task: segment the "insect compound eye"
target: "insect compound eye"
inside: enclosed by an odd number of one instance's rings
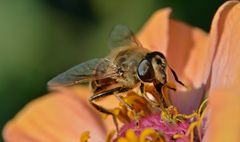
[[[155,77],[154,70],[151,63],[146,59],[143,59],[138,66],[137,72],[140,79],[145,82],[151,82],[153,81]]]

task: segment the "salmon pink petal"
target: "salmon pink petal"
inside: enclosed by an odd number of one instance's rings
[[[198,108],[205,94],[204,92],[205,90],[206,82],[203,82],[204,78],[209,76],[204,76],[205,66],[208,61],[207,56],[209,55],[208,50],[208,35],[200,29],[191,27],[183,23],[177,21],[171,20],[170,25],[169,32],[170,30],[169,46],[167,52],[167,58],[169,63],[179,75],[179,77],[186,85],[191,88],[186,91],[179,90],[176,95],[175,92],[172,96],[173,102],[177,108],[180,108],[180,112],[185,113],[191,113]]]
[[[239,61],[240,51],[240,16],[240,5],[238,1],[229,1],[224,4],[219,10],[217,14],[221,16],[220,17],[214,18],[211,34],[211,45],[216,47],[212,47],[217,49],[218,50],[214,52],[214,60],[212,65],[212,69],[210,89],[213,90],[220,88],[224,86],[229,86],[240,80],[236,80],[237,76],[239,76],[239,71],[238,69],[240,65]]]
[[[167,8],[159,10],[153,14],[145,25],[141,30],[138,35],[138,38],[143,46],[145,48],[149,49],[153,51],[160,51],[165,54],[166,54],[167,47],[168,43],[168,39],[169,19],[171,13],[171,9],[170,8]]]
[[[237,1],[229,1],[221,6],[214,17],[211,29],[210,39],[211,51],[213,61],[211,73],[211,78],[209,81],[210,86],[209,99],[209,108],[210,112],[209,117],[209,126],[205,140],[208,141],[214,141],[223,142],[227,141],[236,142],[240,141],[239,133],[240,131],[240,102],[239,104],[240,96],[240,92],[239,88],[240,82],[240,65],[239,61],[240,49],[239,47],[240,43],[240,3]]]
[[[205,84],[207,82],[203,82],[204,78],[208,76],[204,76],[204,72],[207,62],[209,62],[207,56],[209,55],[208,48],[208,36],[205,32],[200,29],[190,26],[176,20],[170,19],[170,15],[171,11],[168,7],[167,9],[160,10],[155,13],[145,25],[141,32],[139,34],[139,39],[145,48],[152,50],[156,50],[161,52],[165,54],[167,58],[169,64],[177,73],[179,77],[183,82],[189,86],[191,86],[191,90],[185,91],[181,90],[177,92],[177,94],[172,96],[174,104],[179,108],[181,112],[185,113],[189,113],[196,109],[199,105],[204,94]],[[173,81],[173,76],[169,79]]]
[[[118,106],[120,102],[119,101],[114,95],[111,95],[106,97],[102,99],[99,99],[97,102],[97,103],[106,108],[111,110],[112,109],[113,109]],[[107,132],[110,132],[110,130],[114,130],[116,128],[114,124],[113,120],[111,116],[106,116],[102,113],[101,113],[94,108],[93,112],[94,111],[97,115],[98,114],[102,115],[102,119],[106,128]],[[79,97],[83,100],[88,101],[90,96],[93,94],[91,93],[89,93],[89,89],[79,89],[79,87],[75,87],[71,88],[72,90],[72,91],[76,92],[76,93],[78,96]],[[122,124],[121,121],[120,123],[119,121],[119,128]],[[88,105],[90,105],[90,104],[91,103],[87,102]],[[87,90],[84,92],[82,91]],[[84,94],[86,95],[81,95]],[[93,106],[89,106],[91,107]]]
[[[85,131],[91,131],[91,141],[97,142],[104,141],[106,129],[101,120],[95,112],[90,108],[89,103],[78,97],[73,91],[66,90],[60,92],[47,95],[39,98],[31,102],[22,109],[12,120],[8,122],[3,131],[3,136],[6,142],[17,142],[21,141],[28,142],[73,142],[80,141],[81,134]],[[87,96],[91,93],[85,88],[80,88],[81,96]]]
[[[226,89],[221,89],[211,92],[209,104],[210,112],[211,112],[209,116],[208,125],[206,134],[204,138],[204,141],[213,142],[228,142],[226,141],[233,142],[239,142],[240,140],[239,131],[240,133],[240,102],[239,104],[240,96],[240,90],[235,88],[230,88]],[[235,87],[239,87],[239,85]]]

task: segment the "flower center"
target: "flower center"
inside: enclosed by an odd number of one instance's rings
[[[144,113],[144,111],[140,114],[148,114],[142,116],[139,121],[133,118],[132,117],[132,121],[128,123],[124,123],[123,127],[121,128],[119,133],[116,139],[114,139],[115,142],[146,142],[151,141],[156,142],[154,141],[169,142],[173,141],[182,142],[186,142],[201,141],[204,133],[203,119],[205,112],[206,114],[206,109],[205,105],[207,101],[205,99],[202,103],[198,110],[189,115],[179,114],[175,106],[170,106],[167,108],[160,111],[148,113]],[[140,106],[140,105],[135,102],[139,102],[138,101],[134,101],[136,106]],[[131,115],[127,118],[131,120]],[[149,105],[142,105],[146,109],[145,107]],[[133,141],[133,138],[135,139],[137,140]],[[154,109],[149,109],[152,110]]]
[[[146,93],[145,91],[146,96],[142,96],[132,91],[122,98],[132,109],[128,109],[127,106],[122,103],[119,104],[119,107],[113,109],[115,116],[124,124],[120,130],[117,136],[114,140],[116,142],[134,142],[157,141],[166,142],[177,141],[181,142],[190,141],[201,141],[204,133],[203,128],[203,117],[206,111],[205,105],[207,101],[203,101],[201,105],[197,111],[189,115],[185,115],[178,112],[176,107],[173,106],[169,97],[168,96],[168,88],[170,87],[175,88],[174,84],[167,83],[169,84],[163,86],[161,94],[163,99],[159,98],[159,94],[154,87],[148,86],[145,87]],[[165,101],[168,107],[166,108],[161,105],[161,101]]]
[[[111,110],[114,115],[123,125],[118,133],[114,136],[112,131],[108,136],[106,141],[109,142],[113,141],[114,142],[163,142],[186,142],[201,141],[204,134],[204,129],[203,118],[206,111],[206,107],[205,107],[207,100],[203,101],[201,105],[198,110],[189,115],[185,115],[178,112],[176,107],[173,106],[167,94],[167,88],[170,86],[163,86],[162,93],[163,99],[160,98],[158,93],[154,87],[148,87],[144,88],[146,89],[145,96],[139,95],[139,93],[132,91],[124,96],[120,97],[122,101],[119,103],[118,107]],[[167,108],[161,105],[161,101],[165,101],[168,106]]]

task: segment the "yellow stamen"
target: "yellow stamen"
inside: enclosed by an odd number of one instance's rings
[[[138,142],[138,138],[134,131],[132,129],[128,129],[130,130],[127,130],[126,134],[126,138],[131,142]]]
[[[118,140],[118,142],[131,142],[127,140],[129,139],[122,137],[121,136]]]
[[[88,131],[86,131],[81,134],[80,142],[88,142],[88,141],[90,137],[90,132]]]
[[[162,135],[154,130],[155,129],[149,128],[145,128],[147,129],[144,129],[141,133],[139,137],[139,142],[147,142],[149,140],[156,142],[166,142],[165,138],[162,136],[164,135]]]
[[[192,112],[194,113],[188,115],[182,114],[178,114],[177,113],[176,118],[180,120],[183,119],[189,119],[197,116],[198,114],[196,112]]]
[[[112,142],[113,136],[114,138],[115,130],[113,130],[108,133],[106,138],[106,142]]]
[[[181,134],[176,134],[172,136],[174,137],[173,138],[174,140],[178,139],[182,139],[186,136]]]
[[[194,114],[188,115],[196,118],[196,120],[192,123],[191,123],[185,135],[188,136],[190,136],[190,142],[193,142],[194,138],[194,128],[197,128],[197,132],[200,140],[201,142],[201,133],[202,135],[201,129],[203,118],[207,110],[206,106],[205,108],[203,108],[207,102],[207,99],[203,101],[200,106],[196,114],[196,112],[192,113]],[[185,118],[187,118],[186,116]]]
[[[201,113],[203,108],[206,103],[207,103],[208,99],[205,99],[201,104],[198,110],[199,116],[200,114]]]
[[[125,137],[120,137],[118,140],[118,142],[139,142],[138,138],[134,131],[132,129],[128,129],[130,130],[127,130],[126,135]]]
[[[146,114],[150,114],[151,113],[150,106],[149,106],[147,101],[144,97],[140,96],[134,92],[132,91],[127,94],[127,95],[123,97],[120,97],[117,99],[121,100],[118,107],[115,108],[110,111],[115,115],[115,117],[120,121],[125,124],[125,123],[129,123],[132,120],[134,120],[138,122],[139,119]]]
[[[193,133],[194,128],[198,125],[198,121],[192,123],[191,124],[188,129],[186,133],[187,137],[192,131]]]
[[[127,96],[124,98],[124,100],[127,104],[131,106],[131,108],[138,112],[147,108],[147,107],[146,107],[148,103],[147,102],[144,98],[136,94],[132,94]],[[146,108],[144,108],[145,106]]]
[[[201,127],[203,119],[206,113],[207,109],[204,109],[201,116],[199,122],[200,120],[199,124]]]

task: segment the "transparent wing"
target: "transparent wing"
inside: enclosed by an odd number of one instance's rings
[[[135,37],[133,33],[126,25],[123,25],[119,24],[121,25],[116,25],[112,30],[110,33],[108,44],[109,48],[116,48],[125,46],[134,45],[138,46],[142,45],[140,43]]]
[[[65,85],[72,85],[89,81],[89,80],[100,79],[115,76],[117,75],[115,67],[111,65],[109,61],[105,59],[93,59],[80,64],[79,64],[60,74],[52,79],[48,82],[48,86],[52,86]],[[106,68],[110,68],[108,73],[106,73]],[[96,70],[97,67],[97,72]]]

